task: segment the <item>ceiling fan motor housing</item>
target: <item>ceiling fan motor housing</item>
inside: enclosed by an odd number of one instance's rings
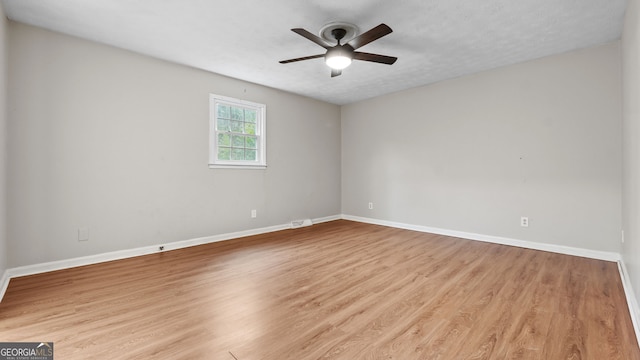
[[[340,40],[342,40],[346,34],[347,32],[345,29],[341,28],[336,28],[331,31],[332,36],[338,41],[338,44],[340,44]]]
[[[353,58],[354,52],[354,50],[350,45],[346,44],[344,45],[338,45],[332,48],[328,49],[325,55],[325,58],[329,57],[342,56],[350,58]]]

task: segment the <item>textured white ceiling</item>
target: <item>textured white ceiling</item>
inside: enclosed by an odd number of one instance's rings
[[[281,0],[259,1],[237,0],[3,0],[3,6],[8,17],[13,20],[115,46],[151,56],[307,96],[336,104],[345,104],[405,89],[532,59],[603,43],[620,38],[627,0],[398,0]],[[363,47],[360,51],[396,56],[399,60],[392,66],[356,61],[338,77],[330,78],[330,71],[322,58],[284,65],[279,60],[324,53],[324,49],[291,31],[295,27],[302,27],[316,35],[326,22],[345,21],[357,25],[362,32],[383,22],[393,29],[393,33]]]

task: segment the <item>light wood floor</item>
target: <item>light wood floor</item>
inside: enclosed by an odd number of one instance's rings
[[[53,341],[56,359],[218,359],[222,360],[291,359],[446,359],[595,359],[640,359],[625,299],[615,263],[451,238],[346,221],[335,222],[84,267],[13,279],[0,306],[0,341]]]

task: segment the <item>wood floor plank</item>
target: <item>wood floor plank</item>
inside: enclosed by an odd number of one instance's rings
[[[616,263],[607,262],[340,220],[299,229],[282,231],[128,259],[13,279],[0,306],[0,341],[54,341],[57,359],[146,359],[150,358],[243,360],[383,359],[611,359],[640,360],[640,356]]]

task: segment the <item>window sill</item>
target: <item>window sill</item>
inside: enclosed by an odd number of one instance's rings
[[[217,164],[210,164],[208,165],[210,169],[238,169],[259,170],[264,170],[268,167],[265,165],[233,165],[223,164],[225,165]]]

